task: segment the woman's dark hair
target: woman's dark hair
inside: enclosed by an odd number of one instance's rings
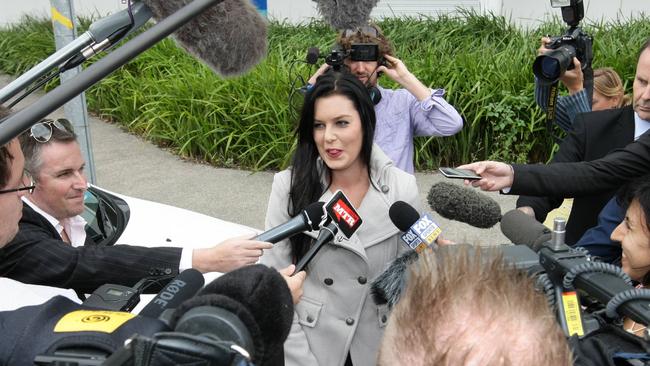
[[[362,146],[360,154],[361,159],[365,163],[370,175],[370,162],[376,119],[373,104],[366,87],[351,73],[331,70],[319,77],[313,87],[307,92],[301,112],[299,123],[296,129],[297,146],[292,158],[291,181],[288,206],[288,215],[294,217],[310,204],[318,200],[328,187],[331,182],[324,186],[321,180],[322,172],[329,179],[331,172],[326,165],[322,164],[323,171],[319,170],[318,160],[319,156],[313,135],[315,110],[315,103],[317,99],[334,95],[341,95],[352,101],[360,117],[362,128]],[[307,236],[301,234],[291,238],[292,254],[296,262],[308,251],[311,239]]]

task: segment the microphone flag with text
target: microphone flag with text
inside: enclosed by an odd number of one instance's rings
[[[419,253],[434,243],[441,232],[441,228],[434,222],[430,214],[426,213],[420,216],[416,209],[409,204],[403,201],[395,201],[389,209],[389,216],[394,225],[404,234],[400,238],[412,249]]]
[[[326,215],[321,224],[321,229],[314,243],[296,265],[294,274],[303,270],[323,246],[333,240],[339,231],[347,238],[351,237],[361,225],[363,221],[350,201],[341,190],[337,190],[330,199],[324,206]]]

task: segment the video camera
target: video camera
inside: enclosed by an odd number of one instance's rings
[[[335,70],[339,71],[344,64],[345,59],[348,58],[352,61],[380,61],[379,48],[377,44],[371,43],[353,43],[348,51],[338,47],[334,49],[324,57],[326,63]],[[308,64],[316,64],[320,56],[320,50],[317,48],[310,48],[308,51],[306,60]]]
[[[533,71],[537,78],[548,83],[554,83],[568,70],[573,68],[573,57],[576,57],[580,62],[583,71],[591,69],[593,58],[593,47],[592,49],[593,38],[587,34],[579,27],[579,22],[584,18],[584,9],[583,0],[551,0],[551,6],[555,8],[560,7],[562,12],[563,19],[569,27],[563,36],[551,37],[551,42],[546,45],[546,48],[553,50],[536,58],[533,64]]]

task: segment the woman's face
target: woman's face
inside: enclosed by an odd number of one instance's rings
[[[363,142],[363,131],[360,117],[352,101],[343,95],[331,95],[318,98],[315,102],[315,107],[313,131],[314,140],[319,154],[327,166],[334,172],[352,169],[360,169],[364,167],[360,154]]]
[[[620,242],[622,247],[622,269],[626,273],[634,280],[641,281],[647,272],[650,271],[650,233],[646,224],[646,220],[645,215],[638,201],[634,200],[627,210],[625,218],[623,222],[615,228],[611,235],[611,239]]]

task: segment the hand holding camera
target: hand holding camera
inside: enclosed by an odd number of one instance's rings
[[[582,65],[576,56],[572,58],[572,67],[568,68],[559,79],[565,86],[569,92],[570,95],[580,92],[584,87],[583,85],[584,81],[584,75],[582,71]],[[546,36],[541,38],[541,45],[538,51],[538,56],[545,55],[553,50],[547,47],[552,42],[551,38]]]

